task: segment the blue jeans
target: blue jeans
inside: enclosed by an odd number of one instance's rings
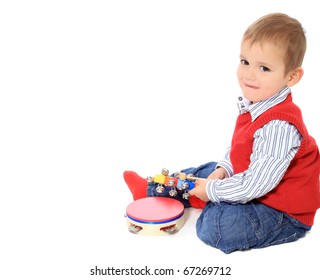
[[[197,221],[196,227],[198,237],[205,243],[219,249],[225,253],[230,253],[239,250],[246,250],[254,248],[261,248],[295,241],[304,236],[307,231],[312,228],[303,224],[297,220],[282,212],[269,207],[255,200],[253,200],[245,204],[235,204],[221,203],[217,205],[210,202],[207,203],[203,211]]]
[[[229,253],[239,250],[246,250],[254,248],[261,248],[269,246],[292,242],[304,236],[311,227],[303,224],[285,213],[269,207],[255,200],[253,200],[245,204],[234,204],[224,203],[216,204],[208,202],[197,221],[196,226],[197,236],[206,244],[219,249],[225,253]],[[187,174],[191,174],[201,178],[206,178],[215,170],[216,162],[210,162],[195,168],[188,168],[181,171]],[[155,189],[158,184],[150,183],[147,190],[148,196],[168,196],[168,192],[160,194],[158,194]],[[175,198],[181,201],[186,207],[190,207],[189,203],[179,195]]]

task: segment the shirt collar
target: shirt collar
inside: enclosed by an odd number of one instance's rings
[[[243,96],[239,97],[238,100],[238,107],[241,115],[242,114],[248,112],[250,112],[252,120],[252,122],[263,113],[272,107],[280,103],[286,99],[291,90],[289,87],[285,86],[286,87],[282,88],[279,92],[268,99],[258,102],[259,103],[252,104]]]

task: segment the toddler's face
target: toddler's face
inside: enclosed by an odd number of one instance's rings
[[[268,99],[280,91],[280,89],[287,85],[291,74],[284,75],[285,71],[285,65],[283,59],[283,51],[273,44],[266,43],[262,45],[258,43],[251,45],[246,41],[241,43],[240,62],[237,72],[238,81],[243,93],[246,98],[254,103]]]

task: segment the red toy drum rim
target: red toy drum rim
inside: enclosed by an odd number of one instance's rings
[[[171,222],[176,220],[182,217],[184,213],[184,205],[179,201],[171,198],[163,197],[149,197],[145,198],[139,199],[129,204],[126,210],[126,214],[128,218],[132,220],[140,223],[151,224],[159,224]]]

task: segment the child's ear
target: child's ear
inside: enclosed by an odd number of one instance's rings
[[[289,73],[289,78],[287,84],[288,87],[291,87],[298,83],[301,79],[304,73],[304,72],[303,68],[299,67],[296,68],[292,71]]]

